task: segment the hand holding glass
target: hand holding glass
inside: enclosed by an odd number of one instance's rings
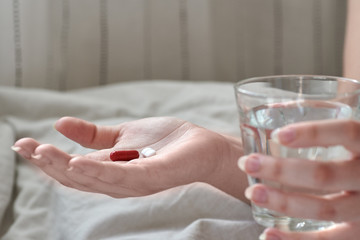
[[[288,76],[274,76],[254,78],[241,81],[235,85],[235,89],[243,144],[245,154],[258,153],[284,158],[294,158],[321,161],[332,161],[346,159],[349,154],[347,150],[341,146],[300,148],[290,148],[283,146],[273,137],[276,130],[289,124],[306,121],[312,121],[330,119],[357,119],[359,115],[359,108],[360,83],[354,80],[336,77],[299,75],[290,75]],[[294,218],[286,216],[268,209],[262,208],[253,204],[253,214],[256,221],[266,227],[276,227],[283,230],[296,231],[305,231],[318,230],[333,226],[333,222]],[[325,192],[311,192],[307,189],[292,188],[272,181],[267,181],[249,176],[249,184],[261,183],[290,192],[306,192],[311,194],[320,195],[329,194]]]

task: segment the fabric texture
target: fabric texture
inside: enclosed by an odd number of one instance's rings
[[[32,137],[44,143],[50,143],[69,153],[85,153],[90,151],[68,140],[53,129],[54,121],[63,116],[73,116],[101,124],[113,124],[151,116],[175,116],[213,130],[240,136],[232,84],[242,79],[255,76],[281,74],[310,74],[341,75],[346,4],[344,0],[173,0],[7,0],[0,0],[0,180],[0,238],[5,240],[22,239],[49,239],[53,240],[82,239],[143,239],[256,240],[263,229],[252,220],[250,206],[204,183],[198,183],[182,186],[149,196],[138,198],[114,199],[106,196],[81,192],[64,187],[53,181],[11,151],[10,146],[19,138]]]
[[[125,81],[156,79],[190,80],[195,81],[209,80],[234,82],[253,76],[287,74],[309,74],[342,75],[342,58],[346,5],[346,0],[195,0],[59,0],[55,1],[41,0],[1,0],[0,8],[0,85],[28,87],[37,87],[60,90],[65,90]]]
[[[25,160],[15,156],[10,147],[17,138],[32,137],[43,143],[50,143],[69,153],[86,153],[93,150],[84,148],[60,135],[52,126],[57,119],[65,115],[79,117],[99,124],[110,125],[145,117],[169,115],[184,119],[216,131],[239,136],[239,129],[233,87],[231,83],[160,81],[140,81],[65,92],[7,87],[0,88],[0,128],[2,132],[0,139],[0,173],[1,180],[0,195],[1,239],[7,240],[20,239],[48,239],[57,240],[75,239],[79,240],[104,239],[160,239],[228,240],[233,239],[242,240],[257,239],[263,228],[254,222],[248,205],[204,183],[196,183],[167,190],[153,195],[136,198],[114,199],[101,194],[87,193],[67,188],[53,181]]]

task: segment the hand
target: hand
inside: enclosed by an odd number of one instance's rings
[[[158,118],[149,118],[120,124],[116,126],[97,126],[91,123],[77,118],[65,117],[56,122],[55,127],[60,133],[86,147],[99,150],[86,155],[70,155],[49,144],[41,144],[30,138],[19,139],[14,145],[14,149],[22,156],[38,166],[48,175],[64,185],[81,190],[106,194],[115,197],[141,196],[158,192],[173,187],[199,181],[208,183],[236,197],[243,199],[243,190],[247,187],[246,175],[237,169],[237,159],[243,154],[240,140],[232,137],[219,134],[182,120],[168,117]],[[122,149],[135,149],[140,150],[146,147],[150,147],[156,150],[156,155],[148,158],[141,158],[126,162],[112,162],[109,157],[110,151]]]
[[[326,220],[338,222],[337,226],[322,231],[310,232],[285,232],[275,229],[269,229],[265,231],[266,239],[273,239],[285,240],[289,239],[304,240],[320,239],[325,240],[354,240],[359,238],[360,230],[360,158],[360,123],[348,120],[329,120],[323,121],[302,123],[286,126],[279,131],[278,138],[281,144],[295,148],[318,146],[327,147],[337,145],[342,145],[352,153],[348,159],[337,159],[343,161],[332,161],[326,162],[295,159],[284,159],[256,154],[240,159],[239,164],[244,171],[254,177],[275,181],[290,187],[306,188],[312,191],[327,191],[333,193],[324,196],[315,195],[310,192],[287,192],[261,184],[253,185],[246,190],[246,196],[257,205],[274,210],[288,216],[313,219]]]

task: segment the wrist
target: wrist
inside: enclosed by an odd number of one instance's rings
[[[217,178],[211,184],[220,189],[228,194],[241,200],[244,202],[249,203],[249,201],[245,198],[244,193],[245,190],[248,186],[248,182],[246,174],[240,170],[237,163],[239,158],[244,155],[242,143],[241,138],[223,134],[220,134],[222,139],[222,145],[221,149],[223,150],[219,153],[219,157],[218,161],[220,161],[219,166],[218,173],[216,174]]]

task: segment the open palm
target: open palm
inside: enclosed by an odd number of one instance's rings
[[[56,122],[55,127],[62,134],[85,147],[98,150],[85,155],[70,155],[49,144],[41,144],[30,138],[19,139],[14,145],[18,153],[38,166],[48,175],[66,186],[85,191],[102,193],[115,197],[141,196],[158,192],[169,188],[194,182],[206,182],[230,194],[243,199],[243,191],[247,184],[246,177],[237,167],[237,160],[242,153],[241,143],[238,139],[228,136],[222,135],[179,119],[169,117],[149,118],[123,123],[116,126],[98,126],[80,119],[69,117],[64,117]],[[141,150],[146,147],[150,147],[156,150],[157,155],[147,158],[141,158],[126,162],[112,162],[109,157],[110,152],[114,150],[129,149]]]

